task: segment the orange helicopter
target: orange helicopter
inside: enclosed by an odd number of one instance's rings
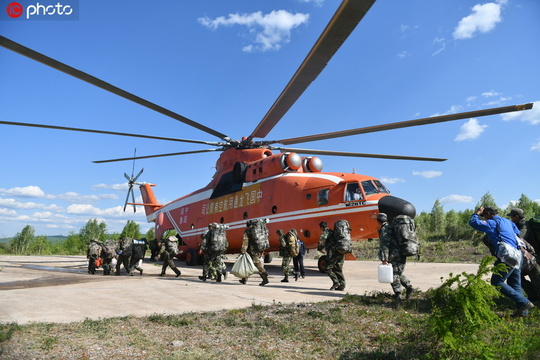
[[[144,206],[148,222],[155,222],[155,235],[160,239],[167,230],[175,229],[182,239],[179,246],[188,265],[198,264],[201,236],[212,222],[228,224],[229,253],[238,253],[241,246],[243,232],[248,220],[258,218],[269,218],[270,244],[265,262],[271,261],[270,251],[278,250],[280,242],[275,230],[295,228],[308,249],[316,249],[320,233],[319,223],[324,220],[331,226],[337,219],[347,219],[351,225],[353,240],[359,240],[378,237],[376,217],[379,212],[385,212],[391,217],[401,214],[416,216],[416,209],[410,202],[394,196],[378,179],[365,175],[336,172],[322,172],[322,160],[314,155],[342,156],[423,161],[443,161],[447,159],[396,155],[373,154],[293,148],[281,146],[354,135],[531,109],[532,103],[474,111],[300,137],[276,140],[253,140],[257,138],[265,138],[321,71],[369,10],[376,0],[344,0],[315,44],[281,94],[250,135],[240,140],[234,140],[224,134],[139,97],[106,82],[35,51],[0,35],[0,45],[63,72],[219,138],[221,141],[203,141],[37,124],[0,121],[0,124],[126,136],[211,145],[215,148],[174,153],[95,161],[99,163],[131,160],[217,151],[222,152],[216,163],[216,175],[205,187],[166,204],[159,204],[153,191],[154,184],[138,182],[142,169],[136,176],[124,174],[128,181],[129,187],[124,209],[129,205]],[[139,185],[143,202],[135,203],[133,187]],[[322,256],[319,267],[325,262]]]

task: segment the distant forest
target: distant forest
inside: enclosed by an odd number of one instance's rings
[[[12,238],[5,241],[0,242],[0,254],[39,255],[86,255],[87,245],[91,239],[97,239],[101,241],[108,239],[117,239],[122,236],[138,239],[145,238],[150,240],[155,238],[153,227],[144,234],[141,233],[139,225],[129,219],[121,233],[108,233],[106,223],[91,219],[77,232],[72,232],[66,237],[50,237],[43,235],[36,235],[33,227],[29,225],[26,226]],[[431,211],[418,214],[415,219],[419,238],[424,241],[459,241],[468,240],[477,241],[481,234],[468,225],[470,217],[479,206],[489,206],[499,210],[499,215],[503,217],[513,208],[520,208],[524,211],[526,219],[540,216],[540,204],[530,199],[523,193],[517,202],[503,209],[496,204],[491,194],[487,192],[480,200],[475,208],[457,212],[453,210],[445,211],[439,200],[436,200]],[[167,233],[166,236],[175,235]]]

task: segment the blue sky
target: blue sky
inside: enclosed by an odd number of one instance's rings
[[[540,93],[538,60],[540,56],[540,2],[533,0],[484,1],[426,0],[397,1],[378,0],[321,74],[267,137],[278,139],[414,119],[436,115],[532,102],[536,102],[534,110],[503,116],[499,115],[300,144],[302,148],[448,158],[442,163],[321,156],[325,171],[354,171],[380,178],[396,196],[412,201],[419,211],[430,211],[437,198],[447,210],[472,208],[488,190],[502,207],[524,195],[540,201],[539,179],[540,133]],[[0,17],[0,34],[6,37],[237,139],[249,135],[276,99],[303,60],[339,5],[339,1],[266,1],[80,0],[78,20],[8,20]],[[90,161],[132,156],[135,148],[138,156],[203,149],[209,146],[144,139],[0,125],[0,236],[13,236],[29,223],[39,236],[77,232],[91,218],[105,221],[109,231],[120,231],[129,219],[140,222],[143,232],[150,228],[141,209],[136,213],[122,211],[127,188],[123,173],[132,173],[132,162],[95,164]],[[216,141],[212,136],[0,47],[0,120]],[[154,189],[160,202],[166,203],[203,186],[210,180],[218,153],[201,154],[136,161],[135,172],[145,169],[139,180],[158,184]],[[11,1],[1,0],[1,13]]]

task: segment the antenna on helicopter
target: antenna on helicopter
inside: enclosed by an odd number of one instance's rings
[[[131,193],[131,195],[134,213],[136,212],[136,208],[134,196],[133,185],[138,183],[136,183],[136,182],[139,177],[142,173],[143,173],[144,169],[143,167],[140,172],[134,177],[135,158],[136,156],[136,147],[134,151],[134,156],[132,168],[132,172],[131,177],[124,173],[124,177],[128,180],[128,186],[129,184],[128,193],[125,202],[124,208],[123,210],[125,213],[129,198]]]

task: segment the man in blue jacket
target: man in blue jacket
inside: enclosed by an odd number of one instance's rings
[[[493,208],[481,206],[470,218],[469,225],[475,229],[486,233],[496,255],[498,252],[499,242],[503,241],[518,249],[516,237],[520,233],[515,224],[508,220],[497,215],[497,210]],[[523,294],[521,286],[521,272],[519,264],[514,268],[508,268],[507,272],[493,273],[490,284],[500,287],[500,292],[507,297],[516,303],[517,310],[512,316],[525,316],[534,306]],[[495,266],[503,261],[496,259]],[[481,215],[485,220],[479,220]]]

